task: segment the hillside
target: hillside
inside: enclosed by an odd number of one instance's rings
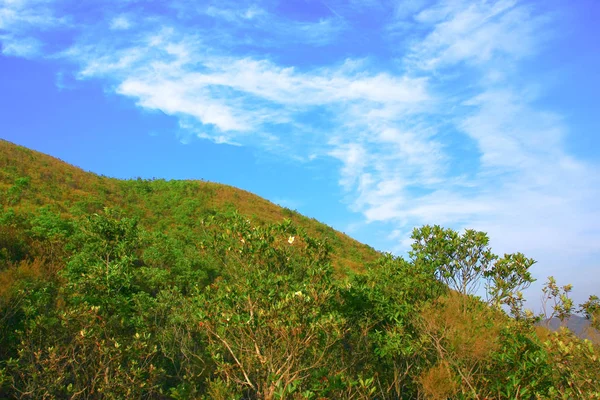
[[[332,260],[338,271],[343,272],[360,270],[364,264],[377,258],[378,254],[375,250],[326,225],[302,215],[295,211],[278,206],[249,192],[226,185],[204,181],[126,180],[119,180],[86,172],[55,158],[0,139],[0,194],[4,196],[0,201],[18,212],[32,213],[41,207],[49,207],[65,218],[71,218],[76,215],[99,212],[105,207],[118,207],[129,215],[139,218],[141,226],[156,228],[166,231],[184,225],[193,229],[203,217],[236,212],[261,224],[280,222],[287,218],[313,235],[327,239],[332,246]]]
[[[542,291],[552,314],[538,317],[523,309],[522,291],[536,279],[529,273],[534,261],[520,253],[497,255],[492,252],[487,234],[468,229],[461,233],[438,226],[425,226],[414,229],[412,250],[407,259],[380,253],[314,220],[275,205],[248,192],[215,183],[193,181],[119,180],[88,173],[52,157],[2,141],[0,150],[0,398],[5,399],[390,399],[600,399],[600,299],[593,296],[579,308],[586,316],[590,340],[583,340],[566,328],[552,331],[537,325],[542,319],[555,317],[566,322],[576,307],[569,299],[570,285],[560,286],[551,278]],[[485,300],[474,295],[478,286],[486,289]]]

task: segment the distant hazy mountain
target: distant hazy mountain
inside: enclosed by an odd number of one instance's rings
[[[562,323],[562,325],[568,328],[575,333],[579,337],[587,339],[591,339],[589,329],[590,325],[590,321],[584,317],[576,315],[572,315],[571,317]],[[550,330],[554,331],[558,330],[561,326],[561,321],[557,318],[553,318],[541,322],[539,325],[548,327]]]

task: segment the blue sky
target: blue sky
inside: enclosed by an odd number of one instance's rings
[[[582,302],[589,293],[600,294],[600,117],[600,27],[600,5],[594,0],[563,1],[365,0],[150,1],[0,0],[0,137],[42,151],[93,172],[122,178],[145,177],[204,179],[234,185],[318,219],[378,249],[403,254],[409,246],[412,227],[435,223],[458,229],[473,228],[488,232],[497,253],[521,251],[539,261],[533,270],[540,283],[549,275],[575,286],[575,299]],[[527,295],[535,301],[539,289]]]

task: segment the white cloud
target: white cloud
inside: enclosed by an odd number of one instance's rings
[[[409,59],[421,69],[434,69],[462,62],[479,65],[488,62],[495,57],[520,58],[531,55],[539,41],[540,27],[546,22],[546,18],[534,16],[531,8],[520,4],[515,0],[466,2],[458,1],[443,2],[440,6],[427,9],[417,15],[416,20],[425,24],[435,23],[434,27],[426,37],[414,44]]]
[[[476,140],[482,153],[481,161],[484,167],[501,171],[518,171],[522,173],[539,173],[541,169],[545,171],[563,157],[563,138],[565,134],[565,129],[559,116],[546,112],[535,110],[522,92],[503,88],[505,89],[490,89],[464,103],[475,108],[477,112],[465,118],[460,124],[460,128],[470,136]]]
[[[363,146],[357,143],[344,143],[346,144],[337,145],[333,150],[329,152],[329,155],[336,158],[342,162],[341,177],[340,183],[349,190],[355,185],[362,174],[365,167],[369,162],[367,153]]]
[[[130,28],[131,28],[131,22],[128,17],[124,15],[120,15],[115,17],[110,21],[110,29],[113,30],[126,30]]]
[[[179,119],[182,142],[196,136],[222,143],[256,146],[296,160],[331,158],[339,161],[339,183],[346,191],[351,209],[363,213],[365,224],[387,223],[395,252],[406,249],[411,228],[426,223],[439,223],[457,228],[472,227],[489,232],[498,251],[521,251],[548,264],[550,270],[560,271],[559,262],[584,264],[587,269],[597,268],[590,255],[599,254],[600,232],[594,222],[600,220],[598,165],[585,164],[567,151],[566,145],[572,133],[560,114],[541,109],[538,100],[545,94],[532,82],[516,82],[522,67],[544,49],[551,25],[535,8],[535,4],[511,0],[441,0],[428,7],[421,0],[405,0],[400,2],[370,1],[345,5],[327,2],[332,14],[312,21],[298,21],[279,15],[264,4],[222,2],[200,7],[195,2],[173,3],[177,15],[142,15],[106,12],[106,19],[93,26],[78,25],[73,46],[52,58],[76,64],[78,79],[101,79],[116,93],[132,98],[140,107],[160,110]],[[24,57],[39,56],[45,36],[36,31],[66,24],[70,16],[57,18],[51,2],[38,0],[0,0],[0,28],[8,32],[2,37],[3,53]],[[294,58],[297,45],[321,59],[325,50],[346,58],[358,49],[340,39],[354,26],[349,16],[371,8],[397,19],[378,31],[391,36],[355,57],[322,64],[281,61]],[[376,55],[377,47],[399,39],[398,27],[411,30],[403,42]],[[397,56],[396,65],[389,60],[387,51]],[[196,24],[192,17],[200,15],[204,24]],[[120,31],[107,34],[107,27]]]
[[[13,33],[21,33],[31,30],[32,28],[41,29],[67,24],[68,17],[60,17],[56,16],[53,8],[53,0],[0,0],[0,30],[10,31]]]
[[[219,18],[231,22],[242,20],[251,20],[257,17],[262,16],[267,14],[265,10],[255,5],[251,5],[246,8],[223,8],[217,7],[213,5],[210,5],[202,10],[205,14],[214,18]]]
[[[12,56],[26,58],[32,58],[40,55],[43,43],[34,38],[27,37],[25,38],[16,38],[6,35],[0,35],[0,41],[2,45],[1,53],[6,56]]]
[[[221,104],[210,96],[210,92],[197,87],[190,88],[189,84],[184,80],[173,81],[165,80],[149,82],[148,80],[131,79],[127,79],[118,86],[117,93],[136,98],[138,99],[138,105],[147,108],[160,110],[171,115],[177,115],[181,114],[193,117],[204,124],[212,124],[218,127],[222,131],[243,131],[248,129],[247,125],[234,116],[233,110],[225,104]]]
[[[432,122],[421,124],[426,133],[404,122],[415,136],[406,138],[407,149],[414,150],[413,170],[397,167],[411,165],[411,157],[398,148],[389,153],[389,147],[371,148],[362,157],[369,161],[356,172],[362,173],[354,187],[354,205],[369,221],[384,221],[395,227],[389,240],[399,241],[394,251],[402,252],[408,248],[410,231],[414,225],[437,223],[457,228],[472,227],[489,232],[497,252],[522,251],[542,262],[536,272],[546,275],[555,274],[560,281],[585,286],[588,280],[582,274],[570,274],[568,266],[597,273],[600,266],[591,255],[600,253],[600,231],[596,222],[600,220],[600,206],[597,200],[600,194],[600,166],[579,161],[565,149],[570,132],[560,116],[539,108],[538,101],[543,92],[527,87],[517,87],[510,82],[518,73],[520,63],[536,54],[549,36],[546,16],[536,15],[533,9],[514,1],[484,1],[476,3],[460,1],[445,1],[418,14],[415,19],[429,28],[429,33],[414,43],[404,62],[431,80],[432,86],[442,91],[433,95],[443,103],[445,98],[457,101],[456,96],[444,95],[450,79],[470,86],[457,104],[446,101],[444,105],[453,109],[448,133],[442,136],[430,133],[438,127],[435,116],[444,115],[435,107],[424,112],[432,116]],[[476,151],[455,154],[445,147],[456,141],[466,141],[465,136],[475,144]],[[471,164],[470,175],[462,176],[451,167],[465,156]],[[436,182],[429,182],[417,173],[417,179],[406,179],[413,174],[428,168],[440,179]],[[380,139],[388,139],[395,130],[380,130]],[[416,167],[414,161],[422,157],[431,161]],[[583,300],[583,292],[577,292],[577,301]],[[440,73],[445,69],[452,69],[452,75]],[[345,163],[342,176],[351,165]],[[465,66],[469,69],[456,70],[456,66]]]
[[[244,35],[243,39],[238,36],[233,36],[231,45],[237,45],[241,39],[247,44],[262,47],[275,47],[288,46],[293,43],[298,43],[321,46],[331,44],[347,27],[343,18],[333,11],[333,15],[322,17],[314,21],[300,21],[279,16],[268,10],[256,4],[229,4],[225,3],[216,5],[212,4],[202,7],[192,6],[192,10],[188,7],[180,5],[187,13],[194,11],[212,18],[216,21],[226,24],[229,33],[235,33],[238,29],[243,31],[249,29],[255,30],[255,34],[259,33],[260,40],[256,40],[248,35]]]
[[[41,55],[43,44],[42,40],[36,36],[41,31],[55,27],[68,25],[69,17],[60,17],[56,16],[52,6],[52,1],[48,0],[0,0],[0,44],[2,48],[2,54],[6,56],[14,56],[18,57],[31,58]]]
[[[220,137],[224,131],[231,140],[237,140],[235,132],[245,138],[248,132],[263,129],[265,124],[288,124],[294,120],[293,116],[320,107],[340,114],[331,118],[347,118],[349,124],[383,108],[392,108],[396,111],[427,101],[429,97],[426,78],[412,78],[381,73],[372,73],[356,69],[357,62],[350,60],[336,67],[317,68],[309,71],[299,71],[293,67],[282,67],[269,60],[217,55],[203,40],[173,28],[163,27],[161,31],[148,33],[144,36],[134,35],[132,41],[103,41],[99,43],[80,43],[62,53],[63,57],[80,64],[80,78],[108,78],[115,81],[117,92],[136,99],[140,106],[160,110],[171,115],[191,116],[203,124],[213,125],[220,131],[214,133]],[[328,143],[328,138],[322,138],[322,143]]]

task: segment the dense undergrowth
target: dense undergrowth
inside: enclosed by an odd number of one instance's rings
[[[528,270],[534,262],[521,254],[494,255],[483,232],[466,231],[462,234],[435,226],[415,229],[413,248],[407,259],[381,254],[325,226],[236,189],[204,182],[148,180],[121,181],[89,174],[51,158],[5,142],[0,144],[0,398],[61,399],[457,399],[600,398],[600,350],[596,331],[590,330],[591,341],[580,339],[565,328],[552,332],[536,324],[541,318],[524,310],[520,292],[534,280]],[[549,315],[564,321],[575,308],[568,296],[569,288],[550,280],[544,290]],[[598,330],[600,302],[593,296],[581,308]]]

